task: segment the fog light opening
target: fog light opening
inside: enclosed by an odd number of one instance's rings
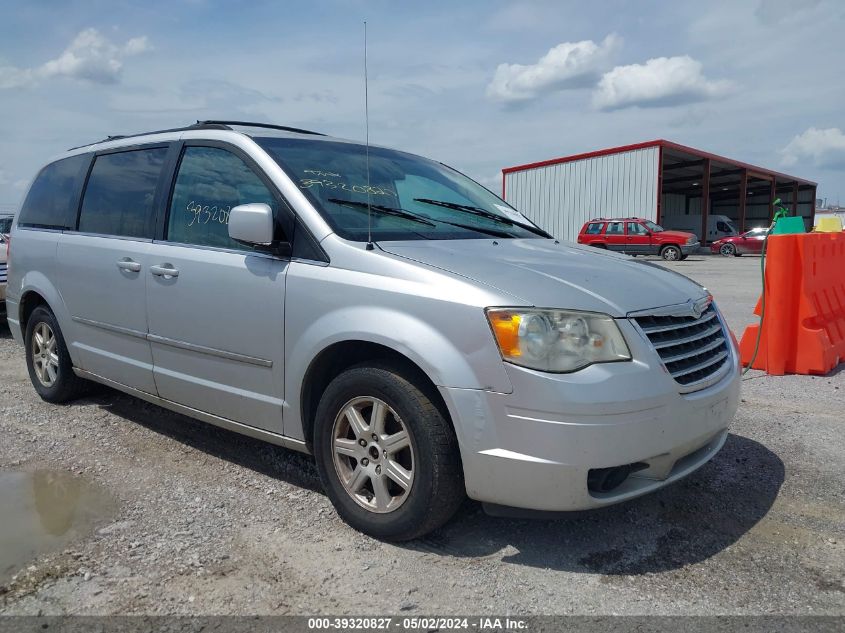
[[[609,492],[619,487],[633,473],[648,468],[648,464],[640,462],[608,468],[591,469],[588,473],[588,491],[593,492],[604,493]]]

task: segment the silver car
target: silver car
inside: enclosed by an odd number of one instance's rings
[[[344,520],[378,539],[412,539],[444,524],[468,495],[496,511],[504,507],[556,511],[596,508],[636,497],[684,477],[712,458],[724,442],[738,402],[740,383],[736,344],[708,291],[681,275],[621,255],[558,242],[488,190],[446,165],[410,154],[290,128],[217,121],[155,133],[115,138],[72,150],[47,165],[36,177],[12,228],[7,302],[12,334],[24,346],[32,384],[44,400],[61,403],[81,395],[89,382],[101,383],[191,417],[293,449],[314,454],[327,494]]]

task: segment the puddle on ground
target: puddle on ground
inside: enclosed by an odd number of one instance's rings
[[[118,504],[104,489],[68,472],[48,470],[37,470],[33,472],[11,471],[0,471],[0,582],[7,580],[31,560],[42,554],[60,549],[68,542],[91,533],[94,527],[115,514]]]

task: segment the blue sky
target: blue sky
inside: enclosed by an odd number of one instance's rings
[[[337,0],[333,1],[228,3],[209,0],[48,2],[0,0],[0,205],[17,203],[39,165],[64,149],[110,135],[176,126],[207,118],[261,120],[309,128],[348,138],[363,138],[362,21],[369,23],[370,141],[442,159],[497,191],[502,167],[660,137],[818,181],[820,196],[845,202],[845,3],[838,0],[767,0],[692,2],[623,1],[405,2]]]

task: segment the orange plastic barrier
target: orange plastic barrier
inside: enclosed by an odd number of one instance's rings
[[[826,374],[845,359],[845,233],[809,233],[803,234],[773,235],[769,237],[766,258],[766,309],[758,354],[752,368],[764,370],[770,375],[799,374]],[[741,364],[747,366],[753,355],[759,324],[747,326],[740,343]],[[754,314],[760,315],[761,304],[759,300]]]

